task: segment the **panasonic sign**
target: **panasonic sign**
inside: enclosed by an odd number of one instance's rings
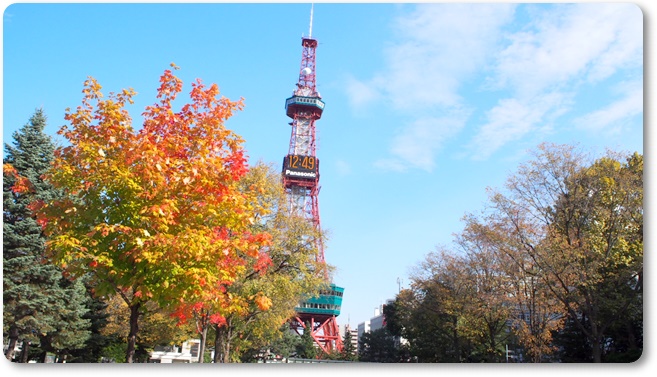
[[[314,172],[307,172],[297,171],[286,169],[285,171],[285,175],[288,176],[296,177],[311,178],[316,178],[317,174]]]

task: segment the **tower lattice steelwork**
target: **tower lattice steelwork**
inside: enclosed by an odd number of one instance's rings
[[[302,37],[302,56],[298,82],[292,96],[285,101],[286,115],[292,119],[289,150],[283,161],[282,180],[288,198],[290,211],[307,219],[317,230],[321,231],[318,196],[320,190],[319,181],[319,160],[316,155],[316,133],[315,122],[321,118],[325,105],[316,87],[316,56],[317,40],[312,38],[312,23],[313,11],[311,7],[309,37]],[[336,318],[339,314],[344,289],[331,283],[325,268],[323,273],[327,283],[327,288],[323,290],[319,296],[303,302],[296,309],[296,316],[290,323],[292,328],[299,334],[308,330],[318,347],[326,353],[342,350],[342,343]],[[325,263],[323,241],[317,239],[317,262]]]

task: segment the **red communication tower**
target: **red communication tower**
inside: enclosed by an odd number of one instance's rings
[[[290,212],[305,217],[317,230],[321,231],[318,196],[320,190],[319,181],[319,160],[316,155],[316,133],[315,122],[321,118],[325,105],[316,89],[316,57],[317,40],[312,38],[312,20],[313,12],[311,7],[310,28],[309,37],[302,37],[302,57],[298,82],[292,96],[285,101],[286,115],[291,118],[291,134],[288,154],[284,157],[282,171],[282,180],[288,199]],[[292,328],[299,334],[309,331],[317,346],[324,352],[341,351],[343,347],[336,318],[340,312],[342,297],[344,289],[331,283],[326,269],[323,270],[327,285],[320,295],[303,302],[296,309],[296,316],[290,323]],[[325,263],[323,241],[317,239],[317,262]]]

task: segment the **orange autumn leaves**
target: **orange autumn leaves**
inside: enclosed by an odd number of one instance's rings
[[[164,305],[193,305],[210,300],[216,310],[236,310],[230,306],[246,304],[224,294],[226,287],[249,266],[256,265],[259,272],[269,266],[261,251],[270,243],[269,233],[253,233],[253,221],[268,210],[256,198],[259,188],[246,192],[239,190],[238,182],[248,171],[247,159],[239,136],[224,126],[224,122],[243,106],[242,100],[234,102],[222,97],[216,84],[207,87],[199,80],[193,83],[188,102],[175,112],[173,102],[182,91],[183,82],[167,69],[161,77],[157,97],[159,101],[143,111],[143,126],[138,131],[132,127],[132,120],[125,106],[133,102],[134,90],[126,89],[105,98],[97,81],[90,77],[84,84],[82,105],[74,111],[67,110],[65,118],[69,123],[58,131],[70,144],[57,150],[52,168],[46,179],[66,194],[63,199],[35,205],[34,210],[49,239],[48,247],[53,257],[74,277],[91,271],[96,276],[98,293],[119,293],[129,303],[141,300],[152,300]],[[267,307],[269,298],[259,296],[251,298],[259,307]]]
[[[21,176],[15,168],[10,164],[3,164],[3,175],[11,177],[15,180],[11,188],[12,192],[16,194],[20,194],[22,193],[29,192],[32,188],[30,181],[25,177]]]

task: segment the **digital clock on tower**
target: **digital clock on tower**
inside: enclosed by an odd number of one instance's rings
[[[283,174],[287,177],[301,179],[316,179],[318,175],[318,166],[319,162],[317,158],[313,156],[297,155],[290,154],[284,157],[283,168]]]

